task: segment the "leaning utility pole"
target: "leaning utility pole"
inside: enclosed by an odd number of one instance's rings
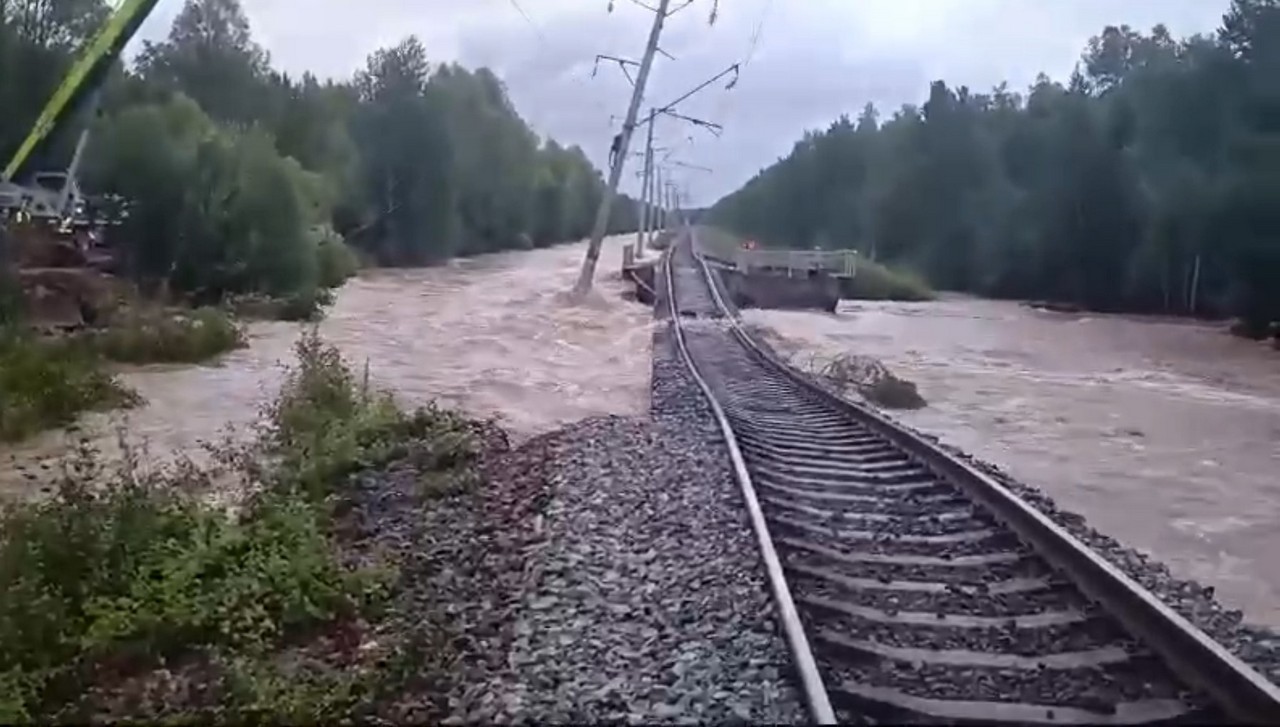
[[[597,212],[592,234],[579,278],[573,290],[576,296],[581,297],[590,291],[604,236],[634,129],[636,125],[636,120],[664,22],[668,14],[670,0],[659,0],[650,34],[640,66],[622,130],[618,153],[614,157],[604,195]]]
[[[662,167],[658,166],[655,170],[654,191],[654,195],[658,200],[658,222],[655,228],[659,234],[666,230],[667,222],[667,210],[664,198],[663,175]]]
[[[643,255],[644,247],[652,245],[652,230],[656,216],[655,204],[656,200],[652,184],[654,171],[653,154],[653,137],[656,124],[657,108],[651,108],[648,117],[648,121],[643,180],[644,193],[648,201],[647,212],[643,234],[637,246],[637,255]]]
[[[667,214],[671,215],[671,219],[676,221],[674,226],[680,224],[680,210],[676,209],[676,182],[667,182],[667,188],[663,190],[663,194],[667,199]]]
[[[642,171],[640,174],[641,184],[639,199],[639,213],[637,217],[637,223],[635,253],[637,257],[643,257],[644,241],[644,232],[648,223],[650,202],[649,197],[649,187],[647,183],[648,165],[648,156],[645,152]]]

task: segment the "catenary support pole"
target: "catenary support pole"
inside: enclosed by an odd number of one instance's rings
[[[591,289],[603,239],[631,140],[636,124],[636,120],[671,0],[660,0],[637,76],[635,85],[621,134],[620,148],[611,167],[607,185],[597,213],[591,237],[581,271],[573,292],[580,297],[588,293]]]

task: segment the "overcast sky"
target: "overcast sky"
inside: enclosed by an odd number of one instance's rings
[[[712,173],[676,168],[676,177],[691,189],[695,204],[711,203],[787,152],[805,129],[824,127],[842,113],[854,114],[869,100],[885,111],[923,100],[931,79],[984,90],[1004,80],[1021,89],[1042,70],[1059,79],[1069,73],[1088,38],[1106,25],[1126,23],[1145,30],[1162,21],[1178,36],[1215,29],[1228,0],[720,0],[716,25],[706,24],[714,0],[699,0],[668,20],[660,47],[676,59],[657,58],[645,103],[665,104],[735,62],[746,61],[738,87],[728,91],[718,83],[679,106],[680,112],[724,124],[722,138],[673,119],[658,123],[658,144],[677,148],[671,159],[713,169]],[[257,40],[270,52],[274,65],[290,72],[310,70],[323,77],[348,77],[371,51],[414,33],[421,38],[432,60],[491,66],[506,82],[516,107],[535,130],[567,144],[580,144],[600,167],[626,108],[631,86],[616,65],[601,65],[595,78],[590,77],[596,53],[640,59],[653,15],[630,0],[614,0],[614,13],[606,12],[608,0],[328,0],[243,0]],[[182,0],[164,0],[140,34],[149,40],[163,37]],[[632,164],[624,178],[624,190],[636,188]]]

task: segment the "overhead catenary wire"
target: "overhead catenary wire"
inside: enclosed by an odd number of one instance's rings
[[[743,71],[751,64],[758,49],[763,35],[763,31],[774,6],[774,0],[762,0],[761,11],[754,25],[748,40],[746,51],[741,62]],[[714,109],[716,115],[727,115],[735,109],[737,99],[734,95],[720,97],[716,102]]]
[[[595,76],[595,66],[588,72],[584,72],[580,66],[563,75],[570,83],[583,91],[579,97],[589,99],[593,112],[591,126],[603,130],[611,130],[614,118],[610,113],[604,102],[597,94],[585,93],[589,80]],[[508,0],[509,3],[536,35],[540,47],[547,47],[548,39],[540,23],[527,12],[519,0]],[[597,55],[596,66],[600,60]]]
[[[546,38],[541,28],[530,16],[521,5],[518,0],[507,0],[522,17],[525,21],[535,32],[539,37],[540,40],[545,42]]]

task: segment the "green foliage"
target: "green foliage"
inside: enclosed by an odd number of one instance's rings
[[[222,712],[236,721],[252,721],[261,720],[292,724],[335,722],[346,718],[360,698],[368,676],[352,671],[332,672],[286,671],[271,660],[237,656],[226,663],[227,708]]]
[[[318,259],[318,283],[321,288],[336,288],[355,275],[359,268],[359,261],[354,251],[331,228],[321,227],[313,230]]]
[[[220,714],[240,719],[316,721],[347,714],[377,675],[363,672],[324,673],[284,665],[277,652],[323,625],[350,621],[385,599],[395,574],[384,569],[347,570],[340,564],[330,535],[332,501],[348,472],[407,455],[421,470],[456,470],[463,479],[476,446],[465,421],[453,413],[432,408],[406,413],[351,372],[336,351],[311,330],[299,339],[296,364],[289,371],[260,440],[246,449],[223,453],[232,470],[202,470],[190,464],[146,470],[127,446],[123,463],[109,470],[86,441],[68,461],[48,498],[7,507],[0,522],[0,720],[45,719],[78,702],[94,686],[196,655],[210,663],[210,683]],[[195,498],[228,473],[243,486],[259,485],[234,517]]]
[[[411,451],[410,442],[430,442],[431,469],[446,469],[463,462],[473,453],[474,443],[464,420],[451,412],[430,407],[409,414],[399,409],[390,394],[370,389],[367,375],[359,381],[334,347],[323,342],[314,326],[300,337],[295,348],[298,366],[289,372],[278,398],[269,409],[269,438],[275,454],[281,459],[285,487],[296,487],[320,497],[337,478],[355,470],[376,466],[411,454],[420,457],[424,453]]]
[[[106,87],[103,115],[88,148],[83,187],[126,204],[124,224],[111,229],[110,242],[122,253],[125,273],[145,286],[195,295],[202,303],[219,303],[229,296],[255,292],[281,299],[280,313],[294,319],[312,319],[326,303],[324,288],[334,287],[351,274],[351,256],[333,241],[332,230],[379,265],[418,265],[463,255],[547,245],[588,235],[603,193],[603,180],[581,149],[539,139],[514,109],[500,80],[492,72],[431,63],[423,46],[414,36],[374,52],[348,82],[321,81],[308,73],[296,80],[271,68],[267,54],[254,40],[240,0],[186,0],[164,41],[146,43],[134,68],[113,73]],[[50,13],[39,0],[10,0],[0,27],[0,152],[16,146],[70,62],[70,42],[95,27],[106,7],[97,0],[67,0]],[[636,227],[635,203],[623,195],[611,211],[610,233]],[[61,131],[46,165],[64,166],[76,134]],[[29,17],[41,19],[36,29],[14,20]]]
[[[0,610],[0,681],[19,688],[0,704],[4,717],[26,720],[78,696],[97,668],[107,662],[144,666],[193,647],[215,645],[252,654],[268,647],[289,629],[335,615],[351,607],[348,581],[332,557],[317,511],[305,503],[268,495],[258,498],[238,520],[198,503],[183,492],[199,474],[191,467],[144,476],[131,458],[116,472],[106,472],[89,446],[83,444],[47,500],[9,508],[0,527],[0,584],[6,595]]]
[[[120,385],[110,374],[102,370],[97,357],[90,348],[81,342],[56,339],[41,339],[0,328],[0,422],[0,441],[14,441],[48,428],[70,424],[82,411],[134,405],[139,401],[136,394]]]
[[[911,271],[892,268],[864,259],[857,261],[855,275],[842,290],[840,297],[850,299],[916,301],[932,300],[936,295],[922,277]]]
[[[203,361],[224,352],[246,346],[244,333],[227,312],[217,308],[203,308],[187,313],[174,313],[162,310],[131,311],[123,315],[114,316],[108,329],[87,334],[94,348],[106,358],[113,361],[138,364],[167,362],[188,363]]]
[[[854,247],[876,261],[918,270],[935,286],[995,296],[1059,300],[1095,309],[1234,314],[1250,320],[1255,327],[1280,318],[1280,176],[1280,135],[1271,116],[1278,99],[1272,79],[1280,72],[1280,5],[1272,0],[1233,0],[1218,37],[1175,40],[1162,25],[1144,35],[1125,26],[1107,28],[1088,44],[1080,70],[1063,84],[1042,76],[1022,94],[1003,84],[984,94],[934,81],[922,106],[906,106],[884,121],[870,105],[854,120],[843,116],[824,131],[807,133],[788,156],[718,203],[710,213],[713,223],[793,247]]]
[[[20,287],[17,281],[4,269],[0,266],[0,329],[16,326],[23,320],[23,301]],[[0,230],[0,235],[4,234],[3,230]]]

